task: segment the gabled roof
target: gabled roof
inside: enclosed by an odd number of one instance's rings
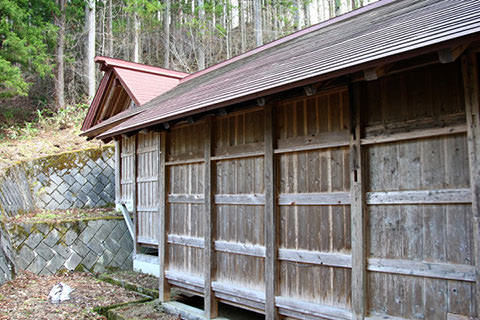
[[[187,73],[180,72],[142,64],[107,57],[97,56],[94,61],[100,64],[101,70],[105,72],[96,94],[88,112],[82,127],[83,131],[87,130],[96,124],[95,121],[103,108],[113,108],[111,104],[106,106],[104,105],[109,94],[109,91],[114,89],[108,84],[114,80],[118,80],[122,87],[127,93],[129,97],[137,106],[141,106],[156,97],[178,85],[181,79],[187,76]]]
[[[480,0],[414,0],[392,1],[387,0],[378,2],[355,12],[316,25],[263,47],[188,77],[177,87],[145,104],[143,108],[133,115],[127,112],[120,116],[131,118],[97,137],[105,138],[164,122],[276,92],[359,70],[379,63],[387,58],[405,57],[409,54],[418,54],[418,49],[441,47],[449,41],[467,36],[478,41],[480,32]]]

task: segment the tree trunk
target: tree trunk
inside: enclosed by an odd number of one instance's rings
[[[88,34],[87,47],[86,62],[85,62],[88,80],[88,96],[89,102],[94,97],[95,93],[96,86],[95,71],[95,65],[94,61],[95,55],[95,33],[96,29],[95,10],[95,0],[87,0],[85,9],[86,11],[86,18],[85,25],[86,33]]]
[[[200,25],[199,35],[199,39],[197,49],[197,56],[198,70],[202,70],[205,69],[205,53],[204,40],[205,42],[204,35],[205,11],[204,2],[203,0],[202,0],[197,0],[198,12],[198,16],[201,26]]]
[[[311,25],[310,15],[309,6],[309,1],[307,4],[307,1],[303,0],[303,5],[302,10],[303,8],[304,22],[304,27],[307,27]]]
[[[229,0],[225,0],[224,3],[224,15],[225,19],[226,41],[226,59],[230,59],[232,55],[232,51],[231,30],[231,18],[230,13]]]
[[[139,63],[140,61],[140,45],[140,20],[136,11],[134,14],[134,51],[133,58],[134,62]],[[137,6],[134,10],[138,10]]]
[[[243,0],[239,0],[238,2],[239,6],[239,22],[240,26],[241,42],[241,53],[245,52],[247,47],[246,28],[244,7]]]
[[[254,16],[254,30],[255,34],[256,44],[257,47],[263,45],[263,36],[262,23],[261,4],[261,0],[254,0],[253,6]]]
[[[57,0],[57,4],[59,8],[59,16],[55,16],[55,21],[58,28],[58,34],[56,56],[56,68],[55,91],[55,95],[56,109],[59,109],[65,105],[64,86],[64,58],[65,36],[65,0]]]
[[[165,5],[163,21],[164,41],[163,40],[164,48],[164,62],[163,64],[164,68],[170,68],[170,0],[165,0]]]
[[[108,6],[107,27],[107,48],[106,52],[107,56],[113,57],[113,9],[112,0],[108,0]]]

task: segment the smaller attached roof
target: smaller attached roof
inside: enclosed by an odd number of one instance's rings
[[[138,107],[150,101],[154,98],[168,91],[178,85],[181,79],[185,78],[189,74],[181,72],[117,59],[101,56],[97,56],[94,61],[100,64],[100,68],[105,74],[90,107],[82,127],[82,131],[86,131],[94,126],[98,119],[98,114],[102,113],[101,109],[114,107],[111,104],[105,105],[105,101],[108,100],[109,92],[113,88],[106,83],[117,79],[130,98]]]

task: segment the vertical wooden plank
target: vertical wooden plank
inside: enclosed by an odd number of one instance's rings
[[[267,320],[279,319],[278,311],[275,305],[275,298],[277,294],[277,286],[279,281],[278,272],[278,264],[277,255],[278,251],[277,232],[277,214],[275,190],[276,189],[274,149],[274,109],[270,103],[264,108],[265,114],[265,149],[264,172],[265,196],[265,222],[264,220],[266,253],[265,266],[265,283],[266,291],[265,314]]]
[[[465,106],[467,125],[467,133],[468,151],[470,170],[470,184],[472,192],[473,229],[474,241],[474,252],[476,271],[476,284],[475,282],[476,295],[475,308],[477,317],[480,316],[480,135],[480,125],[479,86],[477,57],[475,53],[469,52],[462,57],[462,67],[465,101]]]
[[[366,312],[367,299],[366,290],[366,252],[365,245],[366,241],[365,232],[365,196],[363,182],[363,178],[361,146],[360,140],[361,136],[360,107],[358,101],[358,89],[350,85],[349,90],[352,112],[351,111],[352,119],[350,148],[351,164],[350,168],[351,172],[351,228],[352,260],[352,307],[353,319],[364,319]]]
[[[115,164],[115,204],[119,204],[121,200],[121,138],[117,138],[116,140],[115,138],[115,160],[114,158]]]
[[[131,167],[132,173],[132,209],[134,228],[135,232],[134,243],[134,256],[136,255],[138,247],[137,244],[138,230],[139,230],[138,226],[137,207],[137,134],[132,139],[132,168]]]
[[[168,215],[166,202],[167,192],[167,183],[168,183],[165,164],[166,158],[166,132],[161,132],[160,135],[158,150],[159,148],[158,180],[158,198],[159,222],[158,243],[159,269],[159,299],[162,303],[170,300],[170,288],[167,280],[165,277],[165,272],[167,268],[168,260],[168,245],[167,241],[168,231]]]
[[[216,318],[218,315],[218,303],[212,289],[212,281],[215,274],[216,264],[216,259],[214,251],[214,246],[216,226],[216,216],[214,210],[214,193],[213,184],[215,180],[213,174],[211,157],[212,153],[212,135],[213,131],[212,126],[212,118],[210,115],[207,119],[206,128],[206,134],[204,148],[205,169],[204,174],[204,189],[205,207],[204,228],[205,236],[204,259],[205,265],[204,304],[204,308],[205,316],[209,319]]]

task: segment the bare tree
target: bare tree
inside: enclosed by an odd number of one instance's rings
[[[112,0],[108,0],[108,5],[107,3],[108,8],[107,23],[107,42],[106,55],[109,56],[113,56],[113,9]]]
[[[239,13],[239,17],[241,44],[241,51],[242,53],[246,51],[247,43],[246,31],[245,12],[243,1],[244,0],[238,0],[238,5],[239,3],[238,9]]]
[[[140,21],[138,15],[138,11],[137,13],[138,8],[135,8],[134,17],[134,51],[133,58],[134,62],[140,62]]]
[[[95,57],[95,31],[96,26],[95,9],[95,0],[87,0],[85,8],[86,14],[85,29],[88,36],[87,45],[86,52],[87,50],[85,65],[86,65],[88,89],[88,97],[90,101],[94,97],[95,93],[96,86],[94,57]]]
[[[57,0],[57,4],[59,9],[59,14],[55,16],[55,21],[58,28],[58,34],[56,52],[56,68],[55,91],[55,102],[57,110],[65,104],[64,76],[64,59],[65,37],[65,0]]]
[[[255,34],[256,44],[257,47],[263,45],[263,30],[262,23],[261,4],[261,0],[255,0],[253,1],[254,21],[254,30]]]
[[[164,61],[163,66],[168,69],[170,66],[170,0],[165,0],[165,5],[163,21],[164,41],[163,40],[164,50]]]
[[[197,56],[198,70],[202,70],[205,69],[205,48],[204,43],[205,39],[204,32],[204,28],[206,27],[205,20],[205,12],[204,1],[202,0],[197,0],[198,13],[199,25],[200,30],[199,31],[199,39],[197,47]]]

